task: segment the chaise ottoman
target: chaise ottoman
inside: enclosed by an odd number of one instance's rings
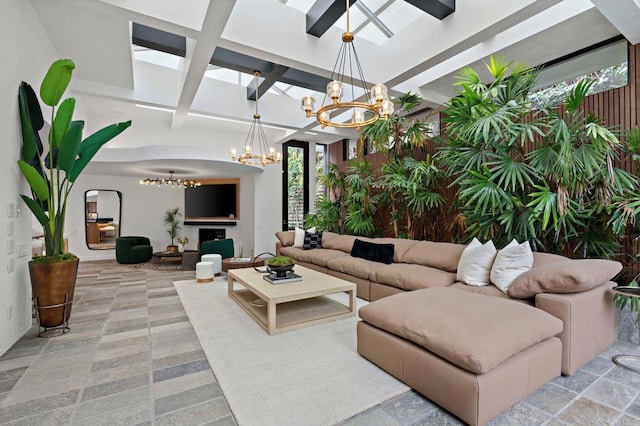
[[[361,320],[357,327],[357,347],[358,353],[447,410],[472,425],[483,424],[536,390],[550,380],[560,375],[561,361],[561,341],[555,337],[563,328],[561,320],[539,309],[524,303],[477,294],[454,288],[430,288],[390,296],[362,307],[359,312]]]

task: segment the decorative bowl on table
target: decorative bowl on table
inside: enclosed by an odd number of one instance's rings
[[[287,256],[276,256],[266,260],[267,272],[271,273],[275,273],[277,278],[282,278],[286,277],[288,273],[292,271],[296,261],[292,258]]]

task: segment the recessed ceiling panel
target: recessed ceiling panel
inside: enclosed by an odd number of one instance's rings
[[[209,0],[182,0],[178,1],[172,0],[99,0],[105,3],[153,17],[195,30],[200,30],[209,5]]]

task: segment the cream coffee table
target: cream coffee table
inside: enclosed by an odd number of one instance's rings
[[[228,270],[228,295],[252,318],[266,331],[271,335],[312,325],[349,317],[355,315],[356,284],[306,268],[296,265],[295,272],[302,277],[302,281],[279,284],[271,284],[263,279],[263,274],[256,271],[252,268]],[[348,292],[349,296],[349,306],[345,305],[325,296],[332,293]]]

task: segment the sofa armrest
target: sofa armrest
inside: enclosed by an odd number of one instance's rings
[[[276,256],[280,256],[281,254],[282,243],[278,241],[279,242],[276,242],[275,250]]]
[[[562,320],[564,328],[558,336],[562,342],[562,373],[566,375],[572,374],[592,359],[617,341],[617,310],[612,289],[617,284],[608,281],[588,291],[567,294],[545,293],[537,294],[535,298],[535,306]]]

